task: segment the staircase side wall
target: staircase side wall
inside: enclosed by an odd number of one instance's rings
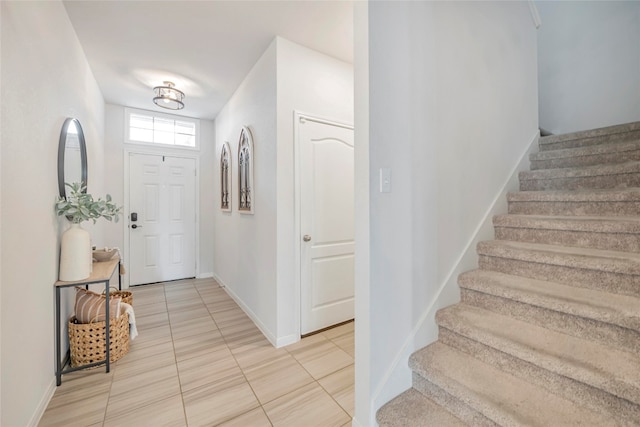
[[[540,126],[555,134],[559,134],[635,121],[640,120],[640,2],[558,2],[536,1],[542,23],[538,33],[540,117]]]
[[[538,128],[537,97],[536,30],[526,2],[428,2],[370,2],[369,6],[370,188],[370,345],[369,368],[370,420],[357,420],[362,425],[372,425],[375,411],[388,400],[410,386],[411,374],[407,364],[407,355],[437,338],[437,328],[433,316],[437,308],[456,302],[459,297],[455,279],[458,272],[473,268],[478,260],[464,254],[473,253],[474,239],[493,238],[489,223],[492,210],[506,201],[499,199],[503,191],[518,188],[514,173],[524,163]],[[379,172],[382,167],[391,169],[391,193],[379,192]]]

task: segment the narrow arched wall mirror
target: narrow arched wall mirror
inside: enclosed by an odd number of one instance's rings
[[[87,183],[87,160],[85,139],[82,128],[78,120],[74,118],[67,118],[64,123],[61,129],[58,152],[58,184],[60,197],[66,197],[66,190],[65,183],[82,182],[86,187]]]

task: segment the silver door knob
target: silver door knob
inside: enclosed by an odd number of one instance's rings
[[[303,237],[303,241],[306,242],[312,241],[311,240],[311,236],[307,235],[304,235]]]

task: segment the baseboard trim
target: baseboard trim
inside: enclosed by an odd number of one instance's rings
[[[274,347],[278,348],[278,340],[260,320],[255,314],[242,300],[239,296],[235,294],[231,288],[226,284],[224,282],[220,277],[215,274],[211,275],[221,286],[225,291],[238,305],[260,330],[267,339]],[[287,337],[281,338],[286,341]]]
[[[200,279],[210,278],[214,278],[214,273],[212,272],[204,272],[206,273],[202,273],[198,274],[197,278]]]
[[[29,427],[37,427],[45,412],[56,390],[56,379],[54,375],[49,385],[47,388],[27,425]]]
[[[537,143],[539,139],[539,130],[536,130],[516,164],[489,206],[463,250],[437,291],[434,297],[421,315],[388,369],[379,385],[372,394],[371,401],[371,419],[375,420],[375,414],[382,405],[411,386],[411,371],[406,362],[413,352],[437,340],[437,326],[435,322],[435,312],[441,308],[459,301],[459,290],[457,282],[457,276],[463,272],[477,267],[477,259],[476,246],[478,242],[489,239],[493,237],[493,216],[506,212],[507,202],[506,197],[507,193],[518,188],[519,181],[518,176],[519,172],[529,168],[529,154],[537,151]],[[421,336],[421,340],[415,339]]]
[[[289,345],[293,344],[299,341],[301,337],[296,334],[291,334],[293,335],[290,335],[278,338],[276,348],[280,348]]]

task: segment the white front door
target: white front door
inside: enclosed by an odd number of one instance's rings
[[[298,117],[299,171],[300,183],[301,269],[301,333],[305,334],[354,318],[354,148],[352,128],[306,118]]]
[[[195,232],[195,182],[196,176],[195,159],[144,154],[130,153],[129,160],[129,239],[130,285],[136,285],[194,277],[196,269]]]

